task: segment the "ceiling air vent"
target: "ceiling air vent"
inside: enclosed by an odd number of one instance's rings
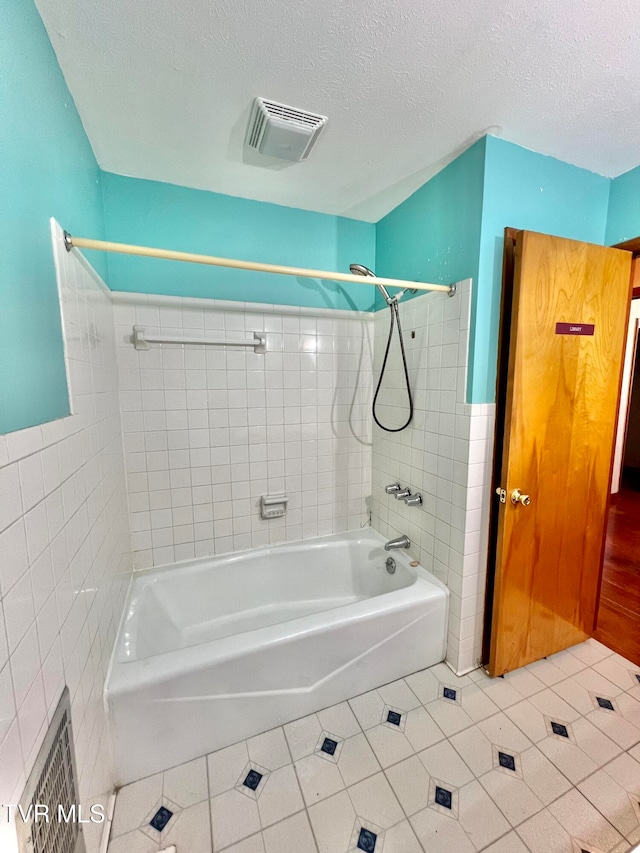
[[[327,117],[291,107],[283,104],[257,97],[254,102],[248,127],[246,141],[248,145],[263,154],[292,161],[300,161],[307,158],[327,120]]]

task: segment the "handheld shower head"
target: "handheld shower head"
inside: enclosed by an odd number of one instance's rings
[[[351,264],[349,268],[352,274],[368,277],[376,277],[374,273],[366,266],[359,264]],[[384,286],[380,284],[376,285],[376,286],[388,305],[389,305],[394,301]]]

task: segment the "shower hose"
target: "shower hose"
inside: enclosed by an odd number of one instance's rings
[[[385,431],[393,433],[402,431],[411,423],[413,416],[413,403],[404,344],[397,301],[394,300],[389,303],[390,315],[390,328],[382,365],[378,381],[373,400],[372,409],[373,419],[378,426]],[[397,324],[398,335],[402,357],[405,381],[409,404],[409,412],[407,420],[403,425],[395,428],[385,426],[381,423],[376,414],[376,405],[385,372],[394,330],[394,323]]]

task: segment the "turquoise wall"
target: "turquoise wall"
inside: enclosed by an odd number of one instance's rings
[[[381,276],[448,284],[470,277],[476,281],[478,272],[484,174],[485,137],[468,149],[376,224],[376,272]],[[376,307],[384,307],[381,298]]]
[[[375,224],[150,181],[122,177],[111,173],[102,173],[102,183],[106,234],[109,240],[283,265],[348,272],[350,262],[357,262],[375,268]],[[259,273],[111,254],[108,259],[109,285],[113,290],[306,306],[364,310],[372,309],[376,290],[368,286],[341,285],[329,281]]]
[[[640,235],[640,166],[613,181],[490,136],[478,141],[376,225],[364,222],[100,172],[45,31],[32,0],[7,0],[0,21],[0,37],[6,49],[0,54],[0,72],[9,96],[2,101],[3,156],[0,165],[1,224],[4,244],[0,260],[0,434],[41,423],[69,414],[60,321],[48,219],[53,215],[66,229],[81,235],[282,264],[346,271],[350,262],[363,263],[385,276],[447,283],[471,276],[474,280],[468,399],[473,402],[494,401],[503,227],[526,228],[597,243],[613,243]],[[88,254],[90,261],[115,290],[365,310],[382,306],[374,289],[113,255]]]
[[[610,181],[606,178],[488,135],[477,142],[378,223],[376,243],[376,270],[380,275],[448,284],[471,276],[474,282],[470,338],[470,351],[467,399],[471,402],[493,402],[495,398],[497,344],[500,304],[504,227],[511,227],[532,230],[602,244],[605,237]],[[375,307],[384,307],[380,299]]]
[[[2,237],[0,263],[0,434],[66,416],[69,411],[58,300],[48,217],[53,216],[68,228],[101,236],[103,232],[98,167],[33,0],[5,0],[0,17],[0,77],[4,83],[0,113],[2,156],[0,160],[0,233]],[[104,273],[104,261],[98,258],[93,260]]]
[[[610,182],[607,178],[488,135],[486,142],[480,249],[477,284],[475,289],[468,394],[469,402],[493,402],[495,398],[497,347],[501,286],[504,227],[510,227],[542,232],[598,244],[604,244]]]
[[[608,215],[605,243],[611,245],[640,236],[640,166],[619,176],[611,181]]]

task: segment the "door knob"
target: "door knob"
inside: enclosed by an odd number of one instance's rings
[[[511,500],[512,504],[516,505],[519,503],[525,506],[529,506],[531,502],[530,495],[522,494],[519,489],[514,489],[511,494]]]

